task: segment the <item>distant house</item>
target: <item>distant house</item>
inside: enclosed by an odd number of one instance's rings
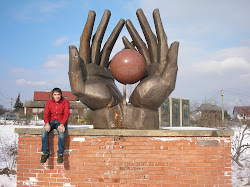
[[[242,120],[250,120],[250,106],[235,106],[233,111],[233,115],[235,119]]]
[[[200,105],[195,111],[196,112],[199,114],[200,123],[204,123],[201,125],[207,126],[211,126],[211,125],[215,126],[219,124],[220,124],[222,117],[222,109],[216,105],[212,103],[204,103]]]
[[[221,108],[216,105],[212,103],[204,103],[200,105],[196,110],[196,111],[205,112],[214,112],[221,111]]]
[[[44,91],[46,92],[40,91],[35,91],[34,94],[33,101],[25,101],[24,106],[24,111],[25,115],[28,114],[30,114],[35,117],[37,114],[45,112],[44,111],[46,102],[52,98],[51,96],[51,92],[49,91]],[[62,95],[65,99],[69,100],[70,106],[70,111],[71,117],[74,116],[78,116],[79,114],[83,114],[87,107],[83,104],[73,95],[71,91],[62,91]]]

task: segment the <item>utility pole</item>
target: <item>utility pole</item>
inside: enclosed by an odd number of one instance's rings
[[[221,90],[222,102],[222,123],[224,126],[224,103],[223,99],[224,93],[223,95],[223,90]]]

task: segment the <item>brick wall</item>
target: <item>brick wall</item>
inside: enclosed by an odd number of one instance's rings
[[[63,164],[56,164],[57,140],[57,134],[50,135],[51,153],[49,159],[44,165],[40,164],[41,146],[41,135],[27,134],[19,133],[17,168],[17,186],[66,186],[113,187],[176,187],[183,186],[188,187],[227,186],[231,186],[231,162],[230,137],[203,137],[197,136],[187,137],[127,136],[123,136],[109,135],[105,136],[89,135],[66,135],[66,152]]]

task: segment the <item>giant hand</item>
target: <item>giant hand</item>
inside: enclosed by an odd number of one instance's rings
[[[123,36],[123,41],[126,48],[128,48],[136,50],[133,45],[134,44],[138,50],[143,56],[146,62],[147,68],[147,73],[145,77],[137,86],[130,97],[130,101],[132,105],[136,107],[149,109],[156,110],[165,100],[171,93],[175,87],[176,78],[178,69],[177,64],[178,51],[179,43],[175,41],[168,49],[167,37],[163,27],[158,9],[154,10],[153,15],[157,38],[152,31],[146,18],[142,10],[138,9],[136,13],[143,32],[148,45],[148,48],[141,38],[130,20],[126,20],[126,26],[133,41],[133,44],[129,42],[127,38]]]
[[[122,101],[122,96],[116,85],[109,69],[109,57],[115,43],[124,25],[125,20],[121,19],[116,26],[105,44],[102,50],[100,50],[103,37],[107,27],[111,14],[109,10],[105,10],[97,30],[92,38],[92,32],[94,24],[95,18],[95,11],[89,11],[88,17],[82,34],[80,39],[80,43],[79,52],[75,46],[69,46],[69,76],[72,93],[78,97],[86,106],[93,110],[100,109],[106,107],[111,107],[115,106]],[[91,37],[93,42],[90,44]]]

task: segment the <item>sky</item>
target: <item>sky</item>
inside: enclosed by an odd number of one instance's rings
[[[154,33],[155,31],[152,13],[155,8],[159,9],[164,28],[167,35],[169,45],[175,41],[180,41],[178,60],[178,71],[175,89],[169,97],[173,97],[189,99],[191,104],[207,102],[213,102],[220,106],[222,102],[221,90],[223,90],[224,107],[231,113],[234,106],[250,106],[250,26],[249,22],[250,14],[250,0],[202,0],[153,0],[131,0],[127,1],[117,0],[87,0],[83,1],[79,0],[52,0],[11,0],[7,1],[0,1],[0,20],[1,24],[0,35],[1,45],[0,50],[0,104],[7,108],[11,109],[11,97],[14,104],[19,92],[23,103],[33,99],[34,91],[46,91],[58,87],[66,91],[70,90],[68,71],[69,65],[68,48],[71,44],[79,48],[79,40],[90,9],[96,11],[94,34],[105,9],[110,9],[111,17],[103,41],[103,45],[115,26],[121,18],[125,20],[130,19],[142,37],[142,32],[136,16],[136,10],[141,8],[144,12]],[[121,39],[122,35],[130,38],[128,31],[124,27],[112,51],[111,58],[124,47]],[[119,88],[122,92],[122,85],[118,84]]]

